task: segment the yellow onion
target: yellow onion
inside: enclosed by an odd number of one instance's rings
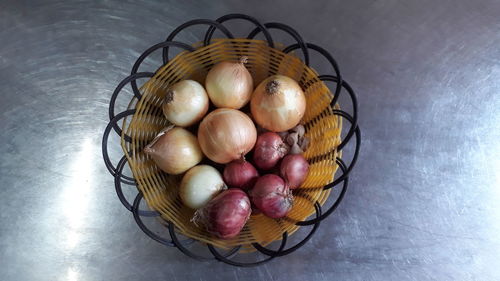
[[[304,115],[306,107],[306,101],[304,93],[296,81],[288,77],[281,75],[275,75],[266,79],[260,83],[253,93],[250,105],[252,115],[256,123],[266,129],[275,132],[282,132],[290,129],[296,126],[300,121]]]
[[[207,93],[201,84],[193,80],[184,80],[175,84],[169,88],[166,94],[162,108],[165,116],[170,122],[178,126],[182,126],[183,127],[192,125],[202,119],[208,110],[208,105],[209,105]]]
[[[244,65],[247,61],[247,57],[243,56],[240,60],[240,62],[223,61],[214,66],[208,73],[206,78],[205,85],[209,98],[216,107],[223,108],[228,108],[239,109],[249,102],[253,89],[253,80],[251,75]]]
[[[215,162],[223,164],[228,163],[236,159],[240,159],[252,149],[255,144],[257,136],[255,125],[249,117],[240,111],[233,109],[224,109],[217,109],[207,115],[200,124],[198,131],[198,139],[203,153],[210,159]]]
[[[202,160],[203,155],[197,140],[195,136],[185,129],[178,127],[173,128],[171,127],[163,131],[149,144],[144,148],[144,152],[152,157],[153,160],[160,169],[169,174],[181,174],[197,164]]]

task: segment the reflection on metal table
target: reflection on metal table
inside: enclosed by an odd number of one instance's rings
[[[3,84],[0,91],[1,133],[0,190],[0,272],[5,280],[136,280],[140,279],[207,280],[228,279],[247,280],[499,280],[500,234],[500,81],[500,3],[494,0],[464,1],[354,1],[274,2],[267,5],[232,1],[191,1],[107,2],[47,1],[40,3],[7,0],[0,3],[0,77]],[[324,47],[337,59],[343,75],[357,92],[359,100],[359,123],[363,131],[362,151],[344,200],[335,213],[328,217],[307,244],[292,254],[255,268],[234,268],[218,262],[199,262],[160,245],[143,234],[116,198],[114,184],[101,159],[101,135],[108,121],[107,106],[116,84],[130,72],[130,67],[142,51],[160,41],[178,25],[195,18],[214,19],[224,14],[236,12],[248,13],[263,22],[275,21],[290,24],[308,41]],[[194,43],[205,30],[195,29],[178,35],[182,42]],[[123,111],[133,93],[128,86],[115,105]],[[331,71],[321,58],[312,55],[311,63],[320,73]],[[144,60],[144,69],[157,69],[161,57]],[[114,161],[119,160],[121,147],[110,145],[109,152]],[[249,26],[236,21],[234,34],[242,36]],[[276,42],[292,43],[285,34],[276,33]],[[135,191],[123,191],[130,200]],[[118,136],[109,142],[119,143]]]

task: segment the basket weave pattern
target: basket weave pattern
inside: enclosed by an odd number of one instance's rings
[[[322,187],[331,183],[338,168],[336,158],[340,156],[336,149],[341,140],[342,119],[333,113],[334,108],[330,105],[333,95],[319,78],[317,73],[292,54],[286,54],[277,49],[269,47],[265,41],[249,39],[217,39],[211,44],[191,52],[183,52],[172,59],[141,87],[142,99],[136,104],[136,111],[129,124],[124,130],[126,135],[131,137],[131,142],[126,141],[122,133],[122,146],[135,179],[149,206],[160,213],[162,218],[173,223],[183,235],[220,247],[226,248],[239,245],[249,245],[256,242],[265,245],[281,238],[284,232],[291,234],[298,229],[296,222],[301,221],[315,213],[314,202],[323,204],[331,191]],[[268,76],[276,74],[286,75],[298,81],[305,93],[307,104],[306,111],[302,122],[306,129],[306,135],[310,140],[310,144],[304,155],[310,164],[310,171],[306,180],[299,189],[294,190],[294,206],[286,218],[275,220],[261,214],[252,215],[239,236],[229,240],[218,239],[190,221],[194,212],[182,204],[178,195],[181,176],[174,176],[163,173],[142,150],[164,127],[170,125],[162,114],[161,105],[168,88],[175,83],[185,79],[192,79],[204,84],[205,76],[213,65],[222,61],[236,61],[242,56],[248,56],[247,67],[257,85]]]
[[[132,215],[139,228],[152,239],[165,246],[175,247],[188,256],[201,261],[216,260],[235,266],[248,267],[261,265],[279,257],[290,254],[306,244],[318,229],[321,222],[333,213],[340,204],[347,191],[349,176],[357,161],[361,144],[361,133],[358,123],[358,111],[356,94],[349,84],[342,78],[339,67],[331,54],[320,46],[304,41],[299,33],[288,25],[275,22],[262,23],[250,16],[242,14],[227,14],[215,20],[203,19],[190,20],[174,29],[165,40],[150,47],[139,56],[132,67],[131,73],[118,84],[111,96],[109,107],[109,122],[104,131],[102,141],[103,159],[106,167],[113,177],[116,193],[121,203]],[[189,221],[194,213],[181,203],[178,194],[181,176],[168,175],[159,170],[150,158],[142,150],[169,123],[162,115],[161,104],[169,86],[183,79],[193,79],[203,84],[207,72],[214,64],[224,60],[238,60],[244,55],[250,58],[247,67],[253,76],[254,86],[272,74],[282,74],[297,80],[305,92],[307,105],[303,121],[310,144],[304,155],[310,163],[310,171],[306,180],[299,189],[294,190],[294,206],[286,218],[276,220],[260,215],[253,215],[239,236],[230,240],[217,239]],[[208,26],[203,42],[193,45],[173,40],[181,31],[196,25]],[[227,26],[227,21],[244,20],[254,25],[254,29],[248,34],[247,39],[236,39]],[[121,145],[124,155],[115,165],[108,154],[108,141],[112,130],[121,137]],[[163,50],[163,66],[154,72],[139,72],[140,66],[154,51]],[[332,66],[334,73],[319,75],[309,67],[311,51],[321,56]],[[115,114],[115,104],[119,95],[129,83],[132,89],[133,96],[126,110]],[[297,43],[284,47],[275,42],[269,30],[279,30],[288,34]],[[352,106],[352,114],[339,109],[338,100],[341,95],[347,94]],[[146,218],[156,218],[165,228],[159,232],[151,230],[145,223]],[[308,234],[293,242],[287,238],[300,227],[307,227]],[[122,189],[125,185],[134,188],[138,191],[133,202],[129,202]],[[210,252],[208,257],[189,245],[195,241],[203,242]],[[355,150],[348,164],[343,161],[341,152],[348,145]],[[238,255],[256,250],[265,257],[249,254],[250,260],[241,261]],[[180,48],[186,51],[171,59],[169,58],[169,48]],[[222,170],[224,166],[205,159],[201,161]],[[226,39],[212,39],[215,30],[219,30]],[[150,79],[139,89],[136,80],[145,78]],[[336,89],[330,92],[323,82],[334,83]],[[150,210],[145,210],[139,206],[145,197]],[[125,175],[124,168],[128,165],[134,176]],[[273,241],[279,241],[279,247],[265,246]],[[265,41],[253,40],[260,32]],[[304,61],[293,55],[299,51]],[[184,234],[188,239],[179,239],[178,233]],[[196,126],[189,128],[196,135]],[[347,121],[342,137],[343,122]],[[226,252],[218,248],[232,248]],[[329,195],[334,187],[336,192]],[[249,111],[247,106],[241,110]]]

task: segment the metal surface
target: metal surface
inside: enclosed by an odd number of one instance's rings
[[[500,3],[496,1],[305,1],[292,4],[288,1],[274,1],[272,5],[227,1],[215,5],[210,1],[107,2],[100,3],[59,1],[34,4],[20,1],[0,2],[0,124],[2,131],[0,138],[0,273],[3,280],[140,280],[144,279],[201,280],[500,280],[500,238],[500,31]],[[113,182],[101,159],[100,138],[107,121],[107,103],[116,84],[130,72],[131,65],[142,51],[161,40],[179,24],[194,18],[214,18],[230,12],[245,12],[265,22],[276,21],[291,24],[307,40],[329,49],[338,61],[343,75],[357,92],[360,106],[359,124],[363,129],[362,153],[350,179],[350,189],[337,211],[323,223],[309,243],[293,254],[257,268],[241,269],[214,262],[199,262],[186,257],[174,249],[166,249],[143,234],[116,198]],[[155,70],[162,56],[158,53],[158,60],[147,60],[142,71]],[[185,43],[201,37],[186,31],[178,35]],[[121,147],[110,145],[109,149],[117,164]],[[127,107],[124,99],[117,101],[117,113]],[[311,57],[311,66],[322,62],[316,57]],[[241,30],[249,30],[242,22]]]

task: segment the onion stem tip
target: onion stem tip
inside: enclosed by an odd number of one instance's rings
[[[278,91],[280,84],[277,80],[270,80],[266,85],[266,93],[271,94],[269,95],[273,95],[277,93],[278,93]]]
[[[239,61],[241,64],[246,64],[248,61],[248,56],[242,56]]]
[[[174,99],[174,91],[170,90],[168,90],[166,94],[164,102],[167,103],[169,103],[173,101]]]

